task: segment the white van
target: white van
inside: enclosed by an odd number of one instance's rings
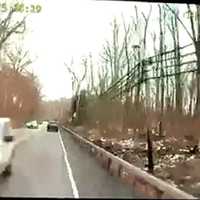
[[[0,174],[4,175],[2,176],[7,176],[11,174],[11,163],[14,153],[13,137],[11,134],[11,123],[10,118],[0,118]]]

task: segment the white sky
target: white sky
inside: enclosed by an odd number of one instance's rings
[[[134,15],[134,2],[127,2],[123,1],[119,2],[109,1],[111,2],[102,1],[76,0],[24,0],[25,4],[39,4],[42,6],[42,10],[40,14],[31,14],[27,22],[28,30],[25,36],[25,47],[30,50],[30,54],[34,57],[37,56],[37,60],[31,66],[39,77],[41,83],[43,87],[42,92],[49,99],[56,99],[62,97],[70,97],[72,92],[71,89],[71,81],[63,62],[70,63],[72,55],[75,61],[80,61],[81,56],[88,55],[90,51],[96,58],[102,49],[105,39],[108,38],[111,33],[111,28],[110,23],[115,16],[121,17],[122,12],[130,21],[130,16]],[[146,14],[149,7],[147,3],[137,3]],[[154,14],[154,9],[152,15]]]

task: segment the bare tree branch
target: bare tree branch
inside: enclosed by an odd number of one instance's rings
[[[193,18],[191,9],[189,4],[187,4],[188,12],[189,12],[189,16],[191,24],[191,28],[194,41],[196,41],[196,35],[194,25],[194,19]]]
[[[2,49],[3,44],[7,41],[10,36],[15,33],[16,34],[20,34],[24,33],[25,29],[26,29],[25,25],[25,21],[26,17],[24,17],[22,21],[19,22],[19,21],[15,23],[15,24],[11,26],[11,21],[12,17],[15,12],[16,11],[12,10],[8,13],[8,15],[5,19],[0,22],[0,49]],[[18,30],[21,28],[22,28],[22,30]]]
[[[152,10],[152,6],[150,6],[149,12],[147,16],[147,18],[144,13],[143,11],[142,14],[142,15],[145,21],[144,35],[144,41],[143,39],[144,45],[144,50],[146,47],[146,37],[148,25]]]
[[[178,20],[181,24],[187,33],[189,37],[190,37],[193,42],[195,42],[195,37],[194,39],[192,34],[191,36],[191,34],[186,27],[181,19],[178,17],[176,12],[167,4],[164,5],[169,9],[167,10],[169,10],[176,16]]]
[[[17,47],[16,46],[15,51],[14,53],[12,49],[11,51],[6,50],[6,55],[9,60],[12,67],[13,67],[14,71],[19,72],[23,72],[26,67],[32,63],[34,62],[28,57],[29,55],[28,56],[29,51],[25,51],[24,53],[21,47]]]

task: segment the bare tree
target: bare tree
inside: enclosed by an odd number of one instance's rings
[[[199,114],[200,112],[200,6],[198,5],[194,6],[196,7],[197,20],[195,23],[195,17],[192,12],[191,7],[188,3],[187,6],[189,17],[191,28],[191,33],[190,31],[185,25],[174,10],[167,4],[166,3],[166,7],[174,14],[177,19],[181,24],[185,30],[192,41],[194,45],[196,53],[197,61],[197,69],[196,78],[197,86],[196,95],[195,114]]]
[[[174,64],[175,68],[174,70],[177,75],[175,76],[176,92],[175,94],[176,98],[176,110],[180,113],[182,113],[182,92],[181,83],[182,83],[180,71],[181,62],[180,53],[179,36],[179,29],[177,21],[177,17],[173,16],[171,16],[171,27],[168,23],[168,29],[170,30],[173,40],[173,45],[175,50],[174,53]],[[176,10],[176,16],[179,16],[178,10]]]
[[[88,65],[87,60],[87,58],[83,58],[82,61],[82,65],[84,68],[84,70],[82,76],[78,76],[72,69],[73,65],[73,59],[72,59],[70,68],[66,63],[65,66],[66,66],[69,73],[70,75],[71,73],[72,86],[73,96],[71,106],[71,115],[72,121],[73,123],[75,119],[76,122],[79,122],[79,118],[78,117],[80,116],[79,111],[79,106],[81,102],[80,101],[80,91],[81,85],[84,80],[86,77]],[[76,114],[76,117],[73,115]]]
[[[75,96],[79,94],[82,82],[83,82],[86,76],[87,72],[88,65],[87,64],[88,60],[87,62],[87,58],[83,58],[82,61],[82,65],[84,68],[84,70],[82,76],[79,77],[72,69],[73,67],[73,59],[71,62],[71,66],[68,66],[65,62],[65,66],[66,66],[69,73],[70,74],[71,74],[72,85],[72,89]]]
[[[196,88],[196,84],[194,75],[193,73],[192,80],[190,82],[189,86],[188,84],[189,98],[189,113],[192,117],[193,112],[192,114],[193,103],[194,93]]]
[[[139,16],[138,7],[136,6],[134,7],[135,13],[135,17],[132,17],[133,23],[133,41],[135,40],[135,37],[138,37],[138,41],[139,40],[137,44],[134,44],[136,42],[133,42],[133,47],[135,55],[136,55],[134,59],[135,60],[137,60],[138,67],[137,74],[135,78],[139,80],[136,93],[135,96],[135,101],[137,105],[139,101],[139,99],[140,93],[142,89],[141,84],[143,81],[143,79],[147,78],[148,74],[144,72],[146,71],[146,65],[144,64],[143,63],[144,58],[145,60],[147,49],[147,32],[150,18],[152,10],[152,6],[150,6],[149,11],[146,16],[144,12],[140,12],[142,17]],[[146,82],[145,84],[145,88],[146,104],[148,108],[149,104],[149,102],[148,104],[149,98],[149,86]]]
[[[129,48],[130,48],[128,44],[129,44],[128,38],[130,30],[130,24],[127,29],[124,18],[123,17],[124,32],[125,32],[124,42],[125,54],[127,66],[127,72],[126,89],[126,96],[125,105],[123,121],[123,126],[124,132],[127,127],[128,129],[128,119],[130,107],[131,100],[130,99],[130,93],[129,76],[131,67],[130,65]]]
[[[141,41],[139,38],[139,43],[135,44],[132,46],[134,51],[135,57],[134,57],[137,62],[138,65],[137,74],[134,78],[135,78],[139,80],[137,86],[135,96],[135,101],[136,109],[138,106],[140,101],[141,87],[141,81],[140,83],[142,75],[141,73],[142,71],[141,59],[142,61],[141,54],[141,45],[142,47],[141,42]],[[134,29],[134,33],[138,36],[138,39],[140,34],[141,34],[140,29],[140,24],[138,10],[137,6],[135,4],[134,8],[135,12],[135,18],[132,18],[133,22]],[[135,63],[136,65],[136,62]]]
[[[24,33],[26,28],[25,23],[26,17],[24,17],[21,21],[17,21],[17,22],[13,24],[12,21],[13,20],[15,11],[13,10],[12,9],[4,19],[0,19],[0,50],[1,50],[5,42],[9,39],[11,35],[16,34],[22,34]]]
[[[155,100],[156,104],[155,102],[155,107],[157,108],[161,107],[158,105],[160,105],[159,101],[160,93],[160,88],[159,90],[160,83],[160,79],[156,79],[155,81],[157,82],[155,83],[156,85]],[[158,78],[159,74],[159,67],[158,56],[156,56],[156,61],[154,71],[154,76],[157,76]],[[154,54],[157,55],[158,51],[156,48],[156,35],[155,31],[152,35],[153,42]]]
[[[119,26],[116,19],[114,19],[112,25],[112,42],[106,41],[106,43],[103,47],[103,52],[101,56],[110,66],[111,72],[111,84],[118,80],[120,70],[123,65],[123,60],[122,58],[124,50],[124,43],[120,44],[119,37]]]
[[[145,24],[144,27],[143,45],[144,56],[142,57],[146,57],[145,51],[146,53],[146,48],[147,32],[150,18],[152,10],[152,6],[151,5],[148,13],[146,17],[143,11],[142,14],[142,15],[144,19]],[[145,82],[146,99],[146,106],[149,107],[150,107],[150,101],[149,103],[150,95],[150,88],[149,90],[150,86],[149,83]],[[148,78],[148,74],[146,73],[145,72],[145,77],[143,78]],[[144,70],[146,70],[146,68],[144,65]]]
[[[159,49],[160,55],[160,68],[161,72],[160,70],[161,78],[161,111],[163,114],[164,108],[164,93],[165,95],[164,90],[164,76],[163,61],[164,44],[164,40],[163,27],[162,21],[163,17],[162,7],[159,5],[158,4],[159,10],[159,20],[160,32],[160,36],[159,41],[160,39],[160,44],[158,45],[160,45]]]
[[[90,86],[91,90],[90,88],[91,92],[95,89],[94,86],[94,72],[93,68],[94,68],[92,59],[92,55],[91,52],[89,56],[90,62],[90,72],[91,84],[91,88]]]
[[[98,81],[99,91],[99,95],[103,94],[108,87],[108,68],[105,64],[105,66],[99,66],[98,69]]]
[[[10,65],[13,69],[15,72],[19,72],[21,73],[27,71],[26,68],[28,66],[33,63],[33,60],[30,59],[29,52],[28,50],[26,51],[23,50],[22,47],[17,47],[16,45],[15,50],[6,50],[6,55],[8,59],[8,61]]]

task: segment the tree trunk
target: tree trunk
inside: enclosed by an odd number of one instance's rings
[[[162,10],[160,4],[159,6],[159,18],[160,34],[160,62],[161,78],[161,113],[163,113],[164,109],[164,80],[163,75],[164,77],[163,61],[163,44],[164,46],[163,41],[164,37],[163,33],[162,20]]]
[[[154,169],[153,156],[153,151],[151,138],[149,128],[147,131],[147,151],[148,165],[148,169],[149,173],[153,173]]]
[[[180,49],[179,40],[179,31],[178,27],[177,18],[175,18],[175,24],[174,29],[173,29],[175,38],[174,42],[175,54],[175,60],[176,58],[175,65],[176,65],[175,68],[175,73],[177,73],[176,77],[175,75],[176,87],[176,109],[181,115],[182,111],[182,92],[181,83],[180,66],[181,63],[180,58],[180,51],[179,47]],[[175,32],[176,30],[176,34],[175,36]]]
[[[198,41],[198,43],[197,41],[195,45],[197,60],[197,67],[196,80],[197,92],[196,97],[195,114],[200,114],[200,41]]]

